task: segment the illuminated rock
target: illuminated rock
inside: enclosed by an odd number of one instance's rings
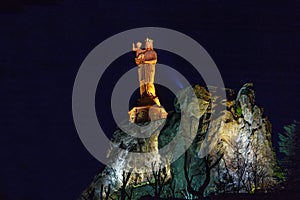
[[[189,149],[189,171],[190,175],[195,174],[192,184],[194,188],[198,187],[204,182],[205,176],[205,168],[203,162],[205,156],[209,155],[215,161],[220,152],[224,154],[221,160],[211,171],[209,184],[205,191],[205,195],[224,193],[251,193],[258,189],[266,191],[271,188],[276,184],[276,172],[277,164],[271,140],[271,124],[266,116],[264,116],[263,109],[255,104],[254,91],[251,84],[245,84],[236,96],[232,90],[223,88],[208,87],[211,93],[217,93],[218,89],[226,91],[228,100],[219,98],[211,98],[212,96],[205,88],[198,85],[193,88],[186,88],[179,92],[174,102],[176,111],[169,113],[163,128],[147,139],[132,137],[118,129],[114,134],[112,141],[114,145],[109,150],[108,156],[111,158],[113,168],[106,167],[104,171],[98,174],[88,189],[82,193],[82,199],[100,199],[98,191],[101,185],[110,185],[117,190],[120,186],[122,174],[122,170],[131,166],[131,159],[126,152],[121,151],[116,147],[121,147],[129,151],[142,152],[157,152],[156,156],[151,158],[147,158],[149,162],[144,166],[150,168],[151,163],[160,160],[159,150],[170,143],[177,134],[192,134],[195,138],[192,143]],[[163,192],[162,197],[181,198],[185,198],[189,195],[186,193],[187,183],[184,174],[184,161],[185,155],[179,155],[179,158],[169,165],[168,169],[173,176],[170,184],[166,184]],[[138,184],[134,189],[134,194],[132,199],[137,199],[146,194],[153,194],[153,188],[148,185]],[[177,141],[171,151],[164,157],[171,158],[179,154],[183,147],[185,141]],[[159,122],[162,120],[153,120],[151,128],[154,132],[160,128]],[[189,123],[184,123],[181,129],[182,133],[179,133],[180,127],[185,114],[184,112],[189,113],[189,116],[183,120],[189,119]],[[134,132],[139,132],[138,128],[133,126],[136,123],[128,123],[128,129]],[[140,173],[139,175],[139,183],[145,183],[147,174]],[[193,90],[197,98],[196,101],[188,101]],[[219,112],[219,105],[225,105],[225,110]],[[146,126],[150,121],[137,123],[137,124]],[[133,188],[133,177],[132,182],[128,185],[128,189]],[[114,195],[120,195],[120,191],[115,191]],[[211,117],[213,112],[215,115],[214,119]],[[204,140],[205,136],[208,137],[207,141]],[[199,109],[194,109],[197,105]]]

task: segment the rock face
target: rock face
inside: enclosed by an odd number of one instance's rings
[[[263,114],[263,109],[256,105],[254,92],[251,84],[245,84],[235,96],[233,90],[208,87],[210,92],[197,84],[193,89],[187,88],[179,92],[175,101],[175,111],[170,113],[164,125],[159,121],[154,122],[151,127],[153,133],[150,138],[138,139],[127,134],[120,130],[115,131],[112,142],[115,146],[110,148],[108,155],[111,159],[111,165],[102,172],[96,176],[90,187],[83,192],[80,199],[102,199],[106,187],[110,186],[110,196],[114,198],[121,195],[120,188],[122,188],[123,170],[135,170],[131,162],[133,158],[128,156],[128,152],[153,152],[145,165],[150,173],[144,173],[136,169],[129,179],[125,189],[131,191],[130,199],[137,199],[146,194],[154,195],[162,197],[183,198],[191,198],[195,195],[195,191],[203,190],[204,196],[222,193],[252,193],[258,190],[267,190],[273,187],[277,182],[276,175],[277,164],[271,141],[271,124]],[[151,171],[159,171],[158,167],[153,170],[150,165],[154,163],[163,163],[164,171],[164,177],[161,191],[158,195],[151,183]],[[163,155],[161,151],[179,135],[183,136],[176,141]],[[227,99],[223,99],[216,95],[220,89],[227,93]],[[139,131],[134,127],[128,127],[128,129]],[[120,147],[127,151],[121,151],[116,147]]]
[[[255,105],[254,92],[252,88],[252,84],[245,84],[240,90],[235,101],[227,101],[227,109],[224,113],[224,118],[220,122],[219,136],[216,139],[221,147],[224,155],[217,168],[214,169],[214,175],[218,181],[213,186],[220,192],[252,192],[257,189],[266,189],[271,188],[276,184],[274,168],[275,170],[277,165],[271,140],[271,125],[267,118],[263,116],[263,109]]]
[[[163,128],[164,120],[156,120],[156,121],[137,124],[129,123],[124,124],[121,128],[115,131],[111,142],[112,142],[107,154],[108,160],[108,164],[102,172],[96,176],[89,188],[83,193],[82,198],[91,199],[91,195],[93,199],[100,199],[107,196],[108,190],[110,194],[115,192],[123,186],[124,182],[123,178],[128,177],[126,181],[126,186],[134,186],[146,183],[152,179],[152,170],[158,171],[160,169],[164,168],[164,172],[166,176],[166,180],[170,178],[169,166],[167,165],[162,166],[162,161],[158,149],[158,136],[161,128]],[[135,137],[137,134],[140,138]]]

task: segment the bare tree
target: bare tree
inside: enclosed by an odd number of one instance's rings
[[[122,181],[122,185],[120,189],[120,192],[121,200],[126,200],[127,197],[127,200],[128,200],[132,199],[132,195],[133,193],[134,187],[130,187],[129,192],[127,188],[128,187],[128,183],[131,177],[133,169],[132,169],[130,170],[128,171],[130,172],[123,171],[122,178],[123,178]],[[137,176],[134,181],[136,185],[137,181]]]
[[[205,166],[205,178],[203,184],[199,186],[200,187],[196,190],[193,188],[192,183],[194,177],[199,175],[201,174],[195,174],[190,177],[189,174],[188,151],[185,152],[184,167],[184,173],[187,184],[187,191],[194,196],[198,197],[199,199],[203,199],[204,197],[204,192],[207,186],[209,185],[210,181],[211,170],[219,163],[222,158],[224,154],[221,154],[215,162],[212,162],[212,158],[209,154],[205,157],[203,158],[203,162]]]
[[[101,184],[100,191],[100,200],[108,200],[111,192],[111,186],[110,183],[106,189],[103,184]]]
[[[224,168],[226,173],[219,173],[219,181],[215,181],[219,193],[232,192],[238,193],[243,192],[252,193],[259,188],[263,189],[267,188],[271,178],[270,174],[267,167],[263,162],[263,161],[268,159],[268,155],[263,150],[264,147],[259,145],[258,138],[253,136],[251,143],[246,146],[248,147],[243,147],[244,144],[235,140],[228,142],[233,152],[232,156],[230,156],[223,160]],[[247,148],[249,151],[245,152]]]
[[[247,165],[247,158],[245,158],[241,152],[241,148],[239,143],[236,142],[232,147],[233,147],[234,151],[234,157],[232,161],[230,161],[234,164],[232,165],[233,167],[236,171],[237,178],[236,180],[237,184],[235,185],[234,186],[234,192],[238,193],[243,189],[245,189],[244,180],[244,176],[246,171]]]
[[[173,172],[171,170],[171,174],[172,180],[171,179],[169,187],[170,189],[172,194],[172,198],[176,198],[176,180],[175,180]]]
[[[221,173],[221,168],[219,164],[217,170],[218,175],[218,179],[214,182],[216,186],[216,193],[223,193],[223,194],[229,191],[232,191],[232,189],[234,185],[234,183],[232,175],[230,174],[225,160],[223,156],[222,160],[224,165],[225,173]]]
[[[158,169],[155,168],[156,164],[156,162],[152,163],[151,162],[152,171],[153,181],[150,180],[148,176],[147,179],[149,183],[152,187],[154,190],[154,196],[158,198],[159,198],[163,190],[166,183],[167,175],[168,177],[166,169],[163,167],[161,163],[159,164]]]

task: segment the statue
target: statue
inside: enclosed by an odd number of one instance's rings
[[[138,66],[138,72],[140,87],[140,94],[142,98],[145,97],[149,97],[160,107],[160,103],[158,97],[156,96],[154,82],[155,70],[155,66],[157,62],[157,55],[153,48],[153,40],[152,40],[148,38],[145,41],[145,50],[141,49],[142,44],[141,42],[137,42],[135,47],[134,43],[133,46],[132,50],[136,52],[136,56],[135,61]]]
[[[132,43],[132,51],[136,52],[135,61],[138,67],[138,73],[140,89],[140,93],[141,97],[138,101],[138,104],[128,112],[129,116],[129,121],[133,123],[146,122],[158,120],[167,118],[167,114],[168,114],[165,110],[160,104],[158,97],[156,95],[154,83],[155,70],[155,66],[157,62],[157,55],[153,48],[153,40],[147,38],[145,41],[145,49],[142,49],[142,42],[137,42],[136,44]]]

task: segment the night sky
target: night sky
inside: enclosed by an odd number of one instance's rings
[[[193,38],[206,49],[220,70],[225,86],[237,90],[246,82],[253,82],[256,96],[256,103],[264,108],[264,114],[268,116],[273,126],[273,140],[276,147],[276,134],[283,131],[282,126],[300,119],[299,63],[300,41],[300,4],[295,1],[263,0],[242,1],[212,0],[208,1],[198,0],[187,1],[181,0],[165,1],[120,1],[80,0],[43,1],[23,0],[0,1],[0,88],[1,94],[0,103],[1,123],[0,154],[1,161],[0,170],[0,200],[29,200],[76,199],[92,180],[94,176],[103,167],[83,146],[77,134],[72,118],[72,90],[76,74],[82,62],[91,50],[108,37],[128,29],[151,26],[170,28],[181,32]],[[111,87],[118,78],[132,66],[134,54],[128,53],[112,64],[100,83],[97,91],[96,106],[100,123],[106,124],[107,131],[113,131],[115,124],[105,117],[109,102]],[[192,84],[198,83],[198,79],[184,60],[159,50],[160,61],[173,67],[185,74]],[[166,96],[174,97],[162,86],[161,102],[165,102],[167,109],[171,109],[172,99]],[[126,66],[115,73],[110,72],[120,63]],[[106,84],[110,80],[112,84]]]

